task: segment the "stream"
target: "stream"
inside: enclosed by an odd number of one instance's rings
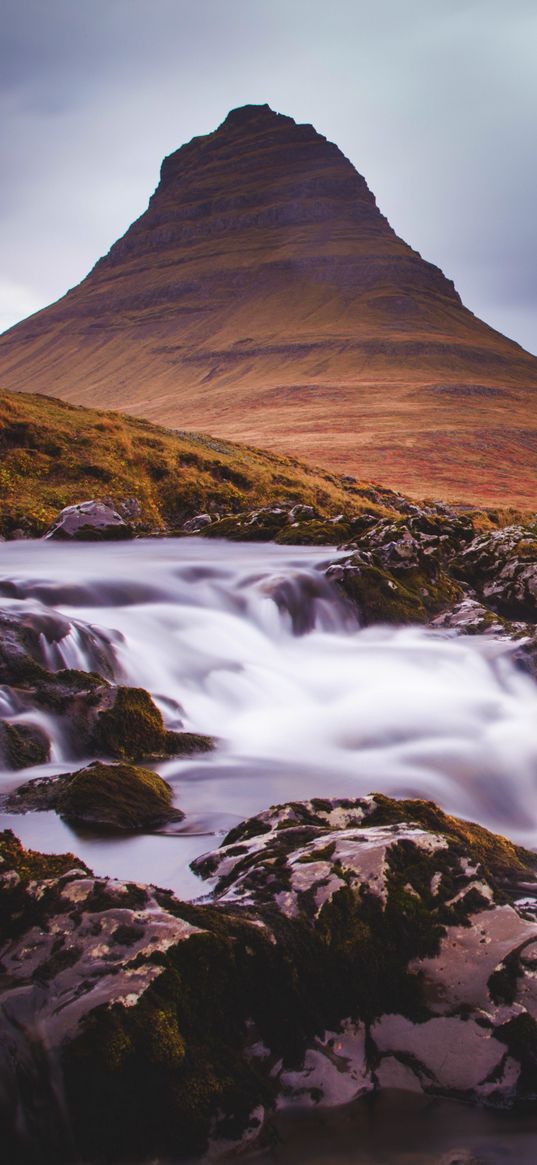
[[[360,628],[356,615],[324,575],[322,568],[338,555],[329,548],[281,547],[271,544],[240,544],[188,538],[139,540],[130,543],[74,544],[20,541],[0,545],[0,610],[25,614],[40,625],[49,666],[96,669],[95,642],[109,675],[121,683],[149,689],[169,728],[212,734],[218,742],[213,754],[167,761],[154,766],[170,783],[185,819],[167,832],[118,838],[72,829],[51,812],[0,816],[0,828],[11,827],[25,845],[48,852],[74,851],[97,873],[157,884],[192,900],[208,891],[188,867],[194,856],[213,848],[233,825],[275,803],[313,797],[359,796],[373,791],[432,799],[449,812],[468,818],[532,847],[537,847],[537,684],[514,665],[510,642],[409,628]],[[462,1112],[456,1135],[449,1118],[458,1107],[437,1101],[438,1123],[423,1121],[422,1100],[400,1105],[398,1119],[415,1119],[426,1140],[413,1150],[407,1131],[397,1140],[382,1100],[374,1126],[362,1105],[356,1111],[362,1149],[349,1136],[349,1115],[342,1135],[332,1117],[306,1118],[289,1118],[280,1146],[262,1161],[382,1165],[534,1162],[529,1145],[535,1142],[535,1121],[510,1122],[492,1114]],[[53,745],[50,763],[20,772],[0,771],[1,794],[34,777],[71,771],[85,762],[70,755],[58,718],[43,712],[17,715],[45,727]],[[7,689],[0,688],[0,715],[17,720]],[[467,1146],[453,1157],[460,1140]]]

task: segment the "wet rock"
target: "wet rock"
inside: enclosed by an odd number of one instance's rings
[[[182,530],[187,533],[196,533],[212,523],[212,516],[206,513],[202,513],[195,516],[185,522],[182,527]]]
[[[64,540],[123,540],[133,537],[133,529],[113,507],[105,502],[92,500],[65,507],[43,537]]]
[[[3,757],[7,767],[17,770],[45,763],[50,759],[50,742],[47,734],[43,728],[36,724],[20,721],[13,723],[5,720],[0,722],[0,753]]]
[[[133,831],[157,829],[170,822],[183,820],[184,814],[172,805],[172,790],[166,781],[150,770],[127,764],[108,765],[98,762],[78,771],[52,778],[39,778],[23,785],[7,798],[6,811],[12,813],[52,809],[69,822],[76,825],[85,825],[98,830]]]
[[[156,759],[211,750],[214,741],[209,737],[191,733],[168,731],[165,727],[162,715],[147,691],[141,688],[118,687],[108,688],[102,697],[91,735],[92,748],[94,752],[125,759]]]
[[[115,660],[112,647],[95,629],[82,624],[76,625],[54,612],[18,614],[2,611],[0,615],[0,681],[9,691],[13,705],[20,712],[30,714],[35,709],[43,709],[61,720],[62,727],[75,756],[101,755],[130,760],[150,759],[187,755],[208,750],[214,746],[211,738],[197,734],[167,730],[160,712],[147,691],[113,684],[105,677],[113,675]],[[93,672],[61,667],[50,671],[50,660],[61,661],[60,645],[74,630],[83,648],[85,657],[94,663],[98,671]],[[22,748],[14,730],[11,734],[12,751]],[[34,753],[37,746],[37,734],[32,735]]]
[[[117,504],[116,508],[121,517],[126,521],[130,522],[139,519],[142,514],[142,507],[138,499],[134,497],[128,497],[130,498],[125,498]],[[114,505],[113,500],[107,503],[112,505]]]
[[[537,1085],[537,991],[534,971],[537,942],[537,856],[477,826],[447,816],[431,803],[372,796],[355,800],[314,800],[275,807],[233,829],[219,849],[197,860],[194,868],[211,883],[212,892],[202,905],[180,903],[167,891],[95,877],[71,857],[49,858],[23,851],[11,833],[0,834],[1,1008],[4,1038],[0,1054],[0,1106],[7,1156],[19,1135],[21,1114],[12,1098],[22,1095],[28,1042],[38,1030],[61,1074],[76,1152],[82,1159],[137,1160],[180,1152],[187,1157],[204,1152],[210,1139],[238,1143],[248,1128],[258,1134],[275,1106],[339,1104],[382,1087],[401,1087],[503,1107],[532,1103]]]

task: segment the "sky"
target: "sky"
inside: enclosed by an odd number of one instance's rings
[[[58,298],[81,279],[144,209],[158,181],[161,158],[195,136],[212,131],[233,107],[258,102],[312,125],[342,149],[366,180],[397,233],[453,279],[466,305],[489,323],[537,354],[537,67],[537,2],[531,0],[1,0],[0,45],[0,146],[3,160],[0,196],[0,331]]]

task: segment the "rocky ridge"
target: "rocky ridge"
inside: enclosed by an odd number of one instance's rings
[[[2,921],[0,1000],[5,1036],[1,1054],[0,1099],[5,1147],[15,1165],[40,1137],[41,1152],[63,1162],[74,1152],[113,1161],[171,1152],[180,1158],[205,1151],[209,1141],[230,1143],[267,1136],[275,1107],[340,1104],[378,1088],[399,1087],[501,1107],[533,1105],[537,1094],[537,883],[537,857],[477,826],[447,816],[430,803],[393,800],[376,795],[356,800],[311,801],[276,807],[236,827],[218,850],[196,861],[196,870],[212,887],[205,904],[185,904],[157,888],[95,877],[71,855],[48,857],[23,850],[9,831],[0,836],[0,906]],[[61,1086],[52,1097],[27,1039],[37,1020],[46,1041],[48,1062]],[[35,1085],[24,1106],[31,1063]],[[62,1120],[61,1097],[69,1109],[69,1125]]]
[[[0,337],[0,377],[6,388],[57,395],[73,403],[112,407],[183,429],[204,430],[304,458],[338,473],[358,474],[414,493],[533,507],[537,493],[536,359],[478,319],[463,306],[451,281],[398,237],[378,208],[366,182],[343,153],[310,125],[301,125],[263,105],[232,110],[215,132],[194,139],[164,160],[158,186],[146,210],[76,289]]]

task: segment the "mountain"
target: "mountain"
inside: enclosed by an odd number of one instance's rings
[[[315,131],[261,105],[234,109],[215,132],[193,140],[164,160],[159,184],[146,210],[81,283],[57,302],[0,336],[0,383],[4,388],[53,394],[74,403],[123,410],[184,430],[203,430],[308,459],[339,473],[375,480],[415,493],[537,508],[537,359],[475,317],[463,305],[452,283],[394,233],[363,179],[337,147]]]

